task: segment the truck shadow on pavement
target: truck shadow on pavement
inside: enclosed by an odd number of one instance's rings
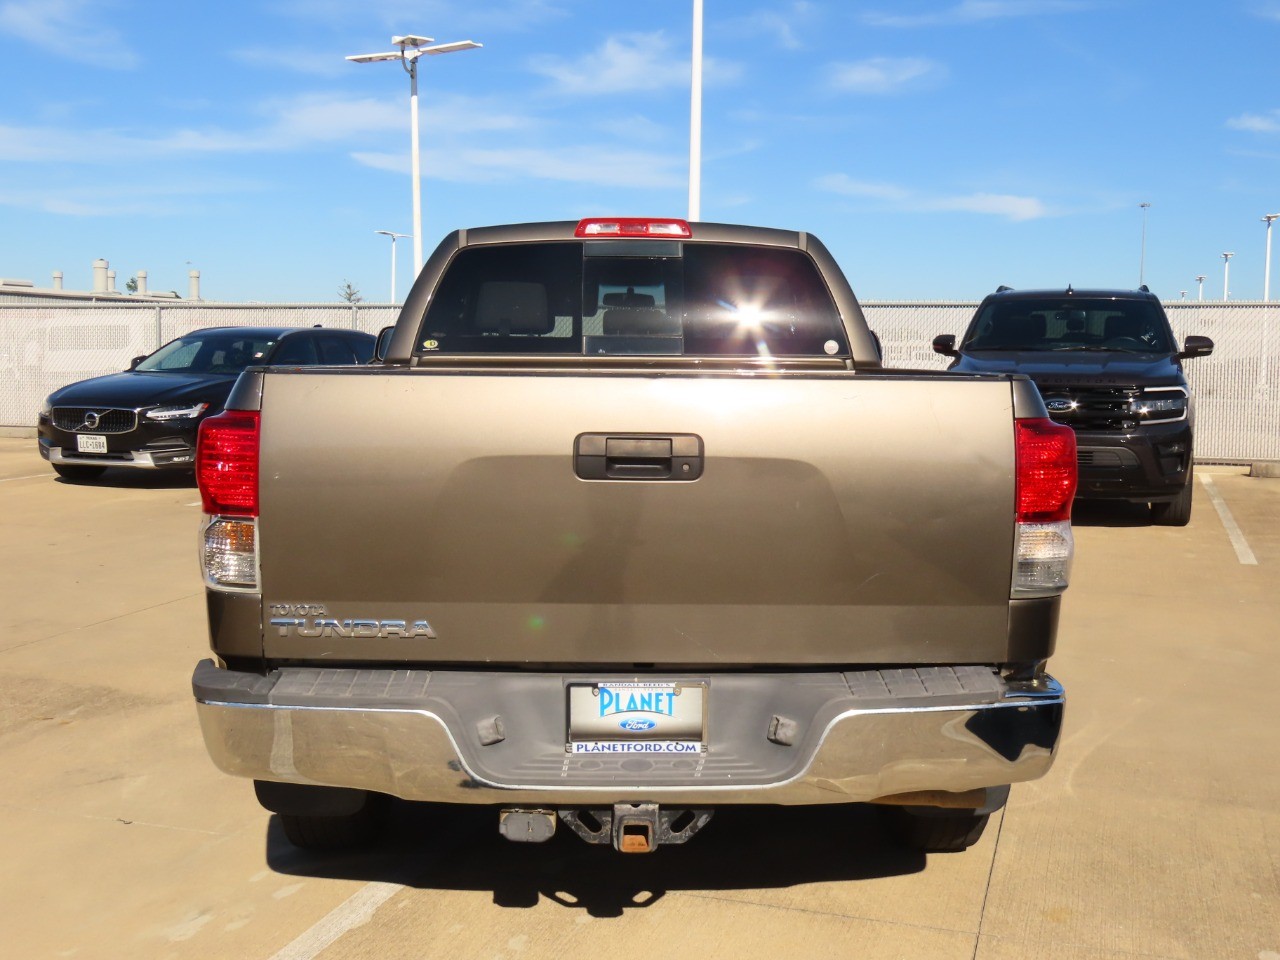
[[[530,909],[545,900],[601,918],[620,917],[626,910],[650,907],[671,890],[717,891],[780,888],[822,882],[858,880],[916,873],[925,867],[924,855],[894,846],[874,808],[856,805],[811,808],[749,807],[720,809],[710,823],[685,845],[663,847],[649,855],[623,855],[608,846],[587,844],[561,824],[552,840],[539,844],[511,843],[498,834],[496,808],[461,808],[395,802],[381,843],[364,851],[324,854],[294,849],[285,838],[277,818],[272,817],[267,835],[267,864],[277,872],[291,876],[389,882],[419,889],[492,891],[495,906]]]

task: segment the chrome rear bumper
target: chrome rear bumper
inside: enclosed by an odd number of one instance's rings
[[[969,667],[812,674],[707,674],[663,678],[708,683],[708,748],[701,756],[570,756],[564,751],[565,684],[616,677],[444,671],[284,669],[266,677],[223,670],[203,660],[192,679],[204,738],[213,761],[226,773],[255,779],[367,789],[412,800],[460,803],[584,804],[643,800],[668,804],[815,804],[870,801],[920,791],[960,792],[1040,778],[1052,765],[1065,705],[1062,687],[1048,676],[1036,684],[1008,685],[987,668]]]

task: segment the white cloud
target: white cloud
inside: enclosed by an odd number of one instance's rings
[[[1267,115],[1251,114],[1247,113],[1227,120],[1225,124],[1228,128],[1250,132],[1261,133],[1280,133],[1280,110],[1271,110]]]
[[[128,46],[119,32],[96,21],[94,0],[11,0],[0,4],[0,33],[10,34],[71,61],[112,69],[131,69],[137,65],[138,57]]]
[[[322,94],[307,94],[288,99],[266,101],[257,108],[264,120],[257,126],[240,132],[216,127],[183,129],[158,137],[117,130],[78,130],[63,126],[0,126],[0,160],[23,162],[66,162],[96,164],[125,160],[138,161],[178,155],[299,151],[315,145],[366,141],[373,135],[398,137],[408,146],[407,112],[401,103],[371,98],[354,98]],[[510,131],[529,127],[533,121],[527,116],[505,112],[488,102],[466,97],[436,98],[424,112],[424,129],[448,131],[450,135]]]
[[[275,69],[306,75],[330,78],[342,77],[354,65],[344,60],[345,53],[335,51],[325,54],[303,47],[290,48],[272,47],[249,47],[231,51],[229,57],[252,67]]]
[[[444,150],[427,150],[422,165],[428,177],[452,182],[471,183],[511,182],[527,178],[617,188],[665,189],[685,183],[686,157],[597,145],[567,145],[554,148],[524,147],[468,147]],[[365,166],[397,173],[409,173],[408,153],[356,152],[351,157]]]
[[[594,127],[625,142],[654,144],[667,140],[670,133],[669,128],[643,115],[631,115],[633,116],[602,120]]]
[[[856,180],[842,173],[820,177],[815,184],[824,190],[842,195],[896,201],[904,201],[910,198],[910,191],[892,184]]]
[[[998,216],[1017,222],[1041,218],[1051,215],[1043,201],[1036,198],[1004,194],[980,193],[955,196],[929,196],[891,183],[860,181],[839,172],[818,178],[813,185],[822,190],[844,196],[881,200],[894,209],[918,213],[941,212],[964,212]]]
[[[193,213],[193,198],[253,192],[266,189],[264,185],[255,181],[228,179],[209,179],[191,180],[185,179],[180,183],[154,183],[136,184],[113,182],[109,190],[96,187],[54,187],[42,186],[31,189],[10,188],[0,192],[0,206],[37,210],[46,213],[71,216],[166,216]]]
[[[717,36],[733,38],[764,37],[774,41],[783,48],[792,51],[803,49],[804,45],[797,34],[796,27],[813,19],[816,12],[816,5],[808,0],[794,0],[781,11],[774,9],[762,10],[734,19],[728,20],[714,26]]]
[[[923,207],[946,211],[958,211],[1001,216],[1016,222],[1042,218],[1047,215],[1047,210],[1043,202],[1036,198],[1000,194],[976,193],[971,195],[942,198],[932,201],[925,201]]]
[[[673,42],[661,30],[657,32],[620,34],[608,37],[600,47],[573,61],[550,55],[534,57],[529,62],[530,70],[551,80],[557,92],[577,96],[595,96],[657,91],[688,86],[690,63],[683,50],[677,51]],[[741,65],[712,58],[704,58],[704,79],[709,84],[728,84],[738,79],[743,73]]]
[[[600,48],[585,55],[575,62],[552,56],[539,56],[530,60],[530,66],[535,72],[552,80],[560,91],[565,93],[598,95],[657,90],[688,82],[678,68],[680,64],[671,53],[672,44],[662,31],[644,34],[626,34],[609,37]]]
[[[857,62],[834,64],[828,68],[829,83],[836,90],[855,93],[874,94],[889,94],[921,83],[943,78],[946,74],[946,69],[943,65],[929,59],[916,57],[908,58],[875,57]]]
[[[964,0],[952,7],[931,13],[907,14],[868,12],[863,15],[863,21],[873,26],[907,28],[972,23],[992,20],[1079,12],[1089,9],[1094,4],[1085,0]]]
[[[273,5],[279,13],[311,23],[319,21],[344,26],[358,23],[361,31],[367,30],[370,23],[381,24],[384,42],[392,33],[419,32],[433,24],[449,24],[449,35],[440,39],[452,40],[469,31],[523,31],[569,15],[562,4],[548,0],[486,0],[482,4],[463,0],[282,0]]]

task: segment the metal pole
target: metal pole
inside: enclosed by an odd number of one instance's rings
[[[1205,275],[1197,275],[1195,278],[1198,284],[1198,301],[1203,301],[1203,284],[1206,278]]]
[[[1223,302],[1229,301],[1229,260],[1235,254],[1231,252],[1225,252],[1221,255],[1224,260],[1224,287]]]
[[[691,105],[690,122],[690,160],[688,217],[690,221],[700,220],[700,187],[702,104],[703,43],[703,0],[693,0]]]
[[[417,59],[409,60],[409,70],[411,81],[411,136],[412,200],[414,251],[414,272],[415,276],[423,264],[421,191],[420,172]]]
[[[396,280],[396,245],[397,239],[395,235],[391,236],[391,283],[390,288],[391,294],[390,299],[390,303],[395,304],[396,302],[397,285]]]
[[[1140,286],[1144,283],[1145,261],[1145,243],[1147,223],[1147,212],[1151,205],[1149,202],[1141,202],[1139,205],[1143,212],[1142,217],[1142,232],[1140,262]]]
[[[1271,232],[1272,224],[1275,219],[1280,218],[1280,214],[1265,215],[1262,219],[1266,224],[1266,239],[1264,269],[1264,294],[1263,298],[1264,302],[1268,302],[1270,298],[1269,296],[1271,261]]]

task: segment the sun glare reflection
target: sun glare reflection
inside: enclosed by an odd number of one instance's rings
[[[773,357],[764,334],[768,313],[765,309],[765,298],[744,296],[736,303],[726,299],[717,300],[717,305],[730,314],[737,328],[737,332],[742,338],[753,340],[757,353],[762,357]]]

